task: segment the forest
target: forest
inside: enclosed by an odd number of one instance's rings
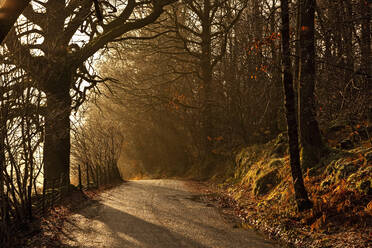
[[[212,186],[213,200],[230,207],[248,228],[256,229],[295,247],[370,247],[372,240],[372,79],[371,11],[372,0],[86,0],[0,0],[0,247],[10,247],[20,226],[30,226],[75,191],[88,191],[129,180],[150,179],[195,180]]]

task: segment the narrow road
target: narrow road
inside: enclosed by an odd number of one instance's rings
[[[219,210],[200,200],[200,194],[191,191],[185,182],[176,180],[142,180],[140,181],[131,181],[105,192],[101,196],[101,200],[73,215],[66,222],[63,228],[61,238],[64,247],[90,247],[98,248],[102,247],[113,248],[120,247],[127,248],[179,248],[184,247],[207,248],[267,248],[277,247],[271,242],[252,231],[239,228],[233,228],[233,223],[220,214]]]

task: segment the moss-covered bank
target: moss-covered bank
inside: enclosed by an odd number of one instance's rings
[[[361,139],[353,143],[352,147],[339,147],[344,139],[341,134],[338,141],[330,140],[327,144],[334,147],[330,148],[328,153],[319,163],[304,171],[305,184],[315,208],[300,214],[296,211],[293,193],[292,179],[290,175],[289,159],[286,134],[284,133],[266,144],[247,147],[235,152],[235,162],[230,164],[230,175],[218,181],[214,181],[219,187],[220,192],[224,197],[231,198],[228,202],[235,202],[236,211],[249,225],[267,232],[278,238],[284,239],[293,245],[300,247],[368,247],[372,242],[371,238],[372,228],[372,152],[371,141],[367,139]],[[346,133],[344,128],[336,130]]]

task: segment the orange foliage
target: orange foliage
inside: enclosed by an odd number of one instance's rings
[[[305,31],[309,30],[309,27],[307,26],[301,26],[301,31]]]

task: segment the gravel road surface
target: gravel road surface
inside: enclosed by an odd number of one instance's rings
[[[64,247],[90,247],[98,248],[102,247],[113,248],[120,247],[127,248],[179,248],[184,247],[207,248],[266,248],[279,247],[253,231],[237,228],[230,219],[221,214],[219,210],[201,199],[200,193],[191,190],[184,181],[172,180],[141,180],[137,181],[131,181],[109,190],[101,194],[100,200],[86,208],[70,216],[65,223],[62,230],[61,239]]]

